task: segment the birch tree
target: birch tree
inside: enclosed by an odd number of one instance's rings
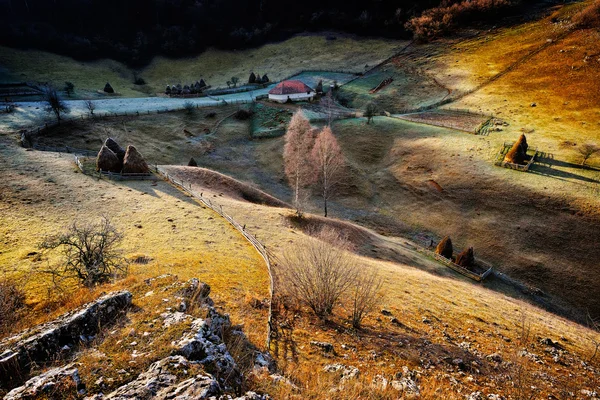
[[[314,140],[313,137],[313,130],[308,120],[303,114],[300,109],[293,116],[289,124],[285,137],[284,154],[283,152],[285,173],[289,183],[294,192],[294,205],[298,214],[301,214],[301,191],[309,185],[314,176],[313,169],[311,165],[311,152]]]
[[[316,180],[320,194],[323,199],[324,212],[324,216],[328,217],[328,200],[335,195],[343,178],[343,171],[345,164],[344,158],[340,147],[333,133],[329,127],[325,127],[318,135],[315,141],[311,156],[316,174]]]

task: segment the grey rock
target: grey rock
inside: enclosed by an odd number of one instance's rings
[[[181,356],[170,356],[152,364],[147,371],[142,373],[134,380],[107,395],[98,394],[87,398],[85,400],[102,400],[106,399],[117,400],[136,399],[179,400],[208,399],[213,396],[219,396],[222,392],[219,384],[210,374],[201,374],[185,379],[180,378],[189,367],[189,361]]]
[[[465,397],[468,400],[485,400],[485,399],[483,395],[480,391],[475,391],[477,392],[473,392]]]
[[[28,372],[32,363],[40,364],[52,359],[66,346],[70,349],[76,348],[81,341],[87,342],[95,336],[100,328],[104,328],[115,322],[131,305],[132,295],[127,290],[108,294],[93,302],[87,304],[52,321],[27,330],[15,336],[6,339],[0,343],[0,383],[13,388]]]
[[[395,389],[402,392],[405,397],[420,397],[420,390],[418,384],[418,379],[417,372],[409,370],[405,365],[403,368],[403,372],[397,374],[397,379],[391,382],[391,386]]]
[[[338,374],[341,380],[346,380],[354,378],[358,376],[360,372],[358,368],[341,364],[332,364],[330,365],[326,365],[323,369],[324,372],[334,373]]]
[[[332,352],[334,351],[334,347],[333,344],[326,342],[311,341],[310,344],[315,347],[321,348],[323,351],[327,353]]]
[[[494,353],[492,354],[491,354],[486,357],[488,361],[492,361],[496,363],[502,363],[503,359],[500,353]]]
[[[29,379],[25,384],[10,391],[4,398],[5,400],[32,399],[42,395],[51,395],[55,387],[66,380],[72,380],[75,384],[79,394],[85,394],[85,386],[82,382],[79,375],[78,370],[72,363],[66,366],[52,369],[44,373]]]
[[[199,318],[193,321],[191,325],[191,331],[183,335],[182,339],[176,343],[176,349],[175,354],[181,355],[192,361],[197,361],[203,365],[207,371],[217,377],[220,383],[227,388],[233,387],[235,389],[241,388],[242,377],[238,367],[221,338],[222,338],[226,330],[230,330],[231,326],[229,316],[220,314],[212,307],[208,307],[207,317],[204,319]]]

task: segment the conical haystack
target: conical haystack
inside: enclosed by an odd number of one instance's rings
[[[133,145],[128,145],[126,151],[123,164],[123,173],[149,173],[149,168],[143,157],[137,150]]]
[[[192,157],[188,163],[188,166],[197,167],[198,165],[194,158]]]
[[[110,84],[110,83],[107,82],[103,90],[105,91],[103,92],[110,93],[114,93],[114,90]]]
[[[103,146],[97,156],[96,165],[96,170],[99,171],[112,172],[119,173],[121,170],[121,163],[118,158],[116,154],[106,146]]]
[[[526,154],[528,146],[525,135],[523,133],[519,138],[514,144],[506,155],[505,154],[504,162],[519,164],[523,164],[526,159]]]
[[[125,154],[125,150],[113,139],[109,137],[105,141],[104,146],[108,147],[113,153],[117,156],[121,163],[123,162]]]
[[[469,247],[469,248],[458,254],[457,258],[456,259],[456,264],[469,269],[473,267],[475,263],[474,253],[473,251],[473,247]]]
[[[435,253],[441,255],[446,258],[448,259],[452,259],[453,252],[453,248],[451,240],[448,236],[445,236],[439,243],[436,248]]]

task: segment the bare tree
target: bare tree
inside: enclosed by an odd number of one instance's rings
[[[362,321],[366,315],[374,311],[381,301],[383,297],[381,291],[383,281],[380,277],[376,269],[362,269],[358,274],[351,288],[352,314],[351,318],[353,327],[357,329],[360,328]]]
[[[327,201],[334,196],[344,176],[343,172],[345,164],[341,149],[334,135],[329,127],[325,127],[317,136],[311,155],[316,169],[316,178],[324,204],[324,215],[326,218],[328,214]]]
[[[107,217],[103,217],[99,223],[88,223],[79,225],[75,222],[64,232],[46,237],[39,246],[42,250],[53,250],[60,249],[64,259],[58,266],[52,267],[46,271],[52,275],[54,279],[67,279],[74,278],[87,287],[92,287],[97,284],[106,282],[117,275],[125,275],[127,271],[127,263],[117,248],[123,239],[123,234],[115,228]]]
[[[320,102],[321,106],[325,109],[328,117],[328,126],[331,126],[331,124],[334,118],[333,117],[335,104],[335,100],[333,99],[332,90],[329,90],[324,97],[321,98]]]
[[[301,196],[301,191],[308,185],[314,177],[313,169],[311,165],[310,157],[313,144],[313,130],[308,120],[307,120],[300,109],[293,116],[288,127],[285,137],[284,153],[283,153],[285,173],[289,183],[294,192],[294,203],[297,213],[300,215],[302,207]]]
[[[66,104],[62,100],[59,96],[55,88],[49,86],[44,89],[43,94],[43,99],[46,104],[45,111],[49,113],[54,113],[58,121],[62,120],[61,119],[61,115],[70,111]]]
[[[582,158],[582,160],[581,165],[584,166],[589,158],[593,156],[595,154],[600,152],[600,146],[594,143],[586,143],[578,147],[577,151],[581,154]]]
[[[284,284],[283,290],[289,297],[307,305],[319,318],[324,318],[331,314],[335,305],[340,298],[351,286],[355,281],[357,273],[357,267],[354,256],[348,252],[349,244],[336,232],[332,229],[324,229],[314,238],[305,238],[285,252],[278,264],[280,268],[281,280]]]
[[[232,76],[231,81],[230,81],[234,88],[237,87],[238,81],[239,83],[239,78],[237,77],[233,77]]]
[[[367,124],[368,124],[373,120],[374,116],[376,116],[378,110],[376,104],[372,102],[369,102],[366,106],[364,113],[364,115],[367,119]]]
[[[96,105],[92,100],[88,99],[84,101],[85,106],[92,117],[94,116],[94,112],[96,108]]]

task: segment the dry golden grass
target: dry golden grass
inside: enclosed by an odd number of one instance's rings
[[[354,398],[397,398],[399,392],[392,390],[382,392],[372,387],[371,382],[375,375],[382,374],[389,378],[406,366],[419,371],[423,398],[464,398],[465,394],[478,390],[488,393],[512,394],[516,390],[503,374],[516,374],[515,368],[495,367],[485,356],[499,352],[504,360],[516,360],[530,379],[547,373],[548,379],[536,382],[539,398],[556,395],[567,386],[560,380],[570,373],[577,378],[569,383],[578,390],[585,388],[595,390],[598,384],[596,372],[582,367],[579,360],[588,360],[594,352],[593,340],[598,339],[598,334],[526,303],[499,294],[465,280],[431,275],[407,264],[383,262],[370,258],[360,257],[359,261],[364,268],[377,269],[384,280],[385,301],[383,305],[401,324],[397,324],[377,313],[368,318],[362,331],[352,330],[345,302],[340,305],[329,322],[323,322],[311,316],[307,309],[283,311],[277,322],[284,322],[292,328],[274,342],[272,349],[284,374],[301,388],[296,391],[283,384],[269,383],[269,379],[257,379],[253,384],[280,398],[321,398],[325,391],[331,399]],[[211,196],[230,214],[254,233],[276,254],[292,245],[305,234],[290,225],[292,210],[261,206],[218,195],[218,189],[204,187],[201,179],[196,179],[192,168],[167,168],[169,173],[192,183],[195,191]],[[325,364],[341,363],[358,367],[361,371],[360,380],[346,382],[341,391],[332,391],[340,382],[321,370]],[[557,364],[538,341],[548,337],[561,343],[567,351],[564,356],[569,366]],[[457,358],[477,362],[476,368],[465,374],[450,364]],[[334,343],[336,354],[327,354],[309,344],[313,340]],[[536,364],[516,354],[524,348],[539,356],[544,364]],[[413,252],[412,263],[432,262]],[[523,335],[531,327],[526,341]],[[403,251],[400,246],[395,246],[396,251]],[[311,218],[312,222],[324,220]]]
[[[59,156],[53,153],[31,152],[15,147],[0,136],[0,166],[1,186],[0,211],[2,215],[1,234],[4,240],[0,245],[0,263],[3,275],[21,282],[27,293],[28,312],[15,329],[46,320],[96,297],[100,292],[128,286],[149,277],[169,273],[177,275],[182,281],[195,276],[213,287],[213,298],[227,307],[235,322],[249,323],[251,338],[259,344],[264,342],[265,327],[262,312],[254,315],[239,299],[249,293],[261,298],[268,297],[268,276],[263,261],[243,237],[215,213],[200,206],[190,198],[163,181],[114,182],[92,178],[79,173],[70,156]],[[93,220],[104,214],[108,215],[115,226],[126,234],[123,249],[126,258],[148,257],[151,261],[146,264],[131,264],[129,279],[91,291],[80,290],[57,296],[48,277],[31,272],[60,260],[56,254],[40,254],[37,245],[45,235],[64,228],[74,220]]]

